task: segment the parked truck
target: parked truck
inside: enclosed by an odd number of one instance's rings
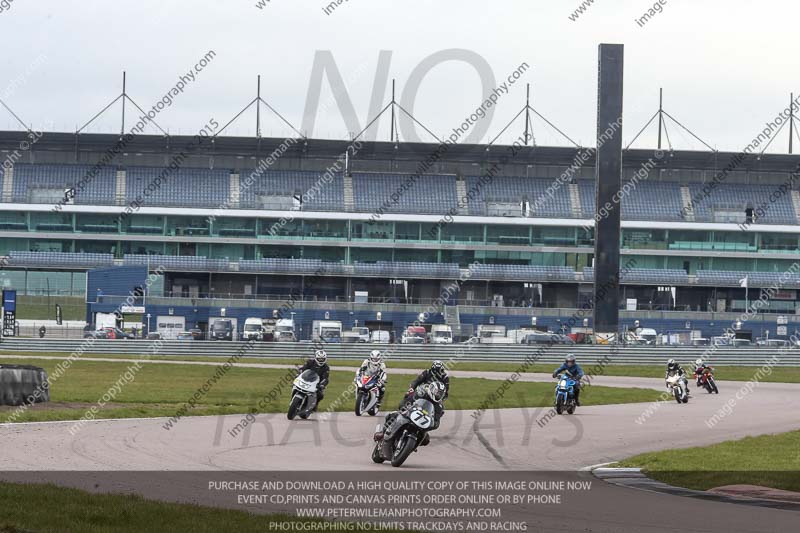
[[[262,328],[263,326],[262,340],[267,342],[271,342],[275,340],[275,335],[276,325],[278,320],[275,318],[266,318],[262,320]]]
[[[295,325],[293,319],[278,319],[276,322],[273,336],[275,342],[296,342]]]
[[[506,327],[502,325],[482,324],[477,326],[477,335],[468,342],[484,344],[515,344],[518,340],[514,337],[510,337],[506,335]]]
[[[340,343],[342,335],[342,324],[340,321],[324,320],[315,320],[312,324],[312,341],[316,342],[335,343]]]
[[[427,333],[425,327],[421,326],[408,326],[404,331],[401,340],[401,344],[422,344],[426,343],[427,337]]]
[[[359,338],[359,342],[366,343],[370,341],[370,331],[368,327],[360,326],[356,326],[352,328],[352,332],[356,333]]]
[[[451,326],[444,324],[436,324],[431,327],[429,335],[429,342],[433,344],[453,344],[453,334]]]

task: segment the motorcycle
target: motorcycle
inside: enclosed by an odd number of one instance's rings
[[[378,413],[379,409],[378,400],[379,402],[381,384],[379,375],[368,375],[364,374],[356,377],[354,381],[356,389],[355,415],[360,416],[364,413],[374,416]]]
[[[715,381],[713,374],[713,369],[707,367],[703,371],[698,377],[697,385],[706,389],[709,394],[714,393],[718,395],[719,391]]]
[[[577,406],[576,404],[574,392],[577,381],[565,374],[563,376],[559,376],[559,380],[555,390],[556,391],[555,402],[555,408],[558,415],[563,414],[565,409],[568,414],[573,414]]]
[[[676,373],[666,378],[666,383],[676,399],[677,403],[688,403],[689,398],[688,397],[687,381],[684,377]]]
[[[372,460],[376,463],[382,463],[388,459],[393,467],[400,467],[414,450],[415,452],[427,435],[428,431],[433,427],[435,409],[434,404],[429,400],[421,397],[412,403],[407,405],[397,413],[395,418],[379,438],[382,426],[378,426],[376,433],[376,443],[372,453]]]
[[[317,404],[317,390],[319,382],[319,376],[312,370],[306,370],[294,380],[293,384],[292,397],[287,415],[289,420],[293,420],[297,416],[305,420],[312,413]]]

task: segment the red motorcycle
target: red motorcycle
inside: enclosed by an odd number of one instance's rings
[[[719,391],[714,379],[712,367],[705,367],[702,371],[697,377],[697,386],[705,388],[709,394],[714,393],[718,395]]]

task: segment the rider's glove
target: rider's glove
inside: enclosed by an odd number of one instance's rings
[[[553,373],[552,376],[554,378],[556,378],[558,374],[557,373]]]

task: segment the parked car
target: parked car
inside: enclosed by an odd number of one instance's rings
[[[111,339],[133,339],[136,337],[132,334],[128,333],[121,329],[116,327],[108,327],[103,329],[108,333],[106,338]]]
[[[198,328],[192,328],[187,331],[193,336],[191,337],[195,340],[203,340],[204,336],[204,334],[202,330]]]
[[[177,333],[176,338],[178,340],[194,340],[194,337],[191,332],[187,331],[182,331]]]
[[[160,333],[156,332],[152,332],[147,334],[147,340],[160,340],[162,339],[162,335]]]
[[[97,330],[93,331],[85,331],[83,338],[105,339],[109,339],[109,335],[107,330]]]

